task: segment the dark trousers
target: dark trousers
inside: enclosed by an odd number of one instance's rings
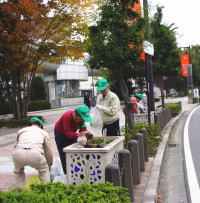
[[[107,129],[107,133],[106,136],[120,136],[120,131],[119,122],[119,118],[118,120],[110,124],[106,125],[104,123],[103,128],[102,132],[104,129]]]
[[[63,153],[63,148],[64,148],[76,142],[77,142],[77,137],[73,138],[68,138],[64,135],[63,135],[54,129],[55,139],[55,140],[59,154],[63,170],[64,174],[66,174],[66,156],[64,151]]]

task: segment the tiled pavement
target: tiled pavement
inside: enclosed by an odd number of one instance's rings
[[[13,165],[11,157],[15,140],[15,133],[20,129],[9,129],[3,128],[5,129],[0,129],[0,189],[4,191],[6,191],[13,186],[13,175],[12,171],[13,169]],[[142,203],[142,200],[146,184],[148,183],[149,176],[154,163],[154,159],[155,158],[151,157],[148,162],[145,163],[145,171],[140,174],[140,184],[134,186],[134,203]],[[54,156],[58,156],[58,154],[56,146],[54,139],[53,129],[53,125],[48,125],[45,129],[50,135],[52,142],[52,148],[54,155]],[[30,167],[26,167],[25,171],[27,175],[27,177],[31,175],[32,174],[36,174],[37,172],[33,169]],[[186,103],[188,102],[182,102],[182,105],[183,111],[189,109],[194,106]],[[124,123],[124,117],[122,113],[121,125],[125,124]],[[67,110],[65,109],[55,113],[61,114],[65,111]],[[6,136],[4,135],[9,135],[10,136]]]

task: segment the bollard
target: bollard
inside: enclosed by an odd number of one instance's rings
[[[140,172],[139,153],[138,144],[136,140],[130,140],[128,143],[128,150],[130,151],[131,159],[132,176],[133,181],[133,185],[139,184],[140,182]]]
[[[121,186],[121,182],[120,171],[119,166],[118,166],[114,164],[110,164],[106,166],[105,171],[105,181],[112,182],[114,186]]]
[[[130,154],[129,150],[125,149],[123,149],[119,151],[119,165],[121,177],[122,181],[121,182],[123,187],[126,187],[128,190],[129,195],[132,201],[133,201],[133,189],[132,172],[131,165]]]
[[[143,136],[143,140],[144,154],[144,158],[147,163],[148,161],[148,145],[147,136],[147,132],[146,128],[141,128],[140,132]]]
[[[140,133],[136,133],[134,137],[135,141],[136,139],[138,143],[139,153],[140,170],[141,172],[145,171],[144,160],[144,154],[143,139],[143,135]]]

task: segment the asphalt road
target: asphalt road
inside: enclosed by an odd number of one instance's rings
[[[200,187],[199,189],[200,181],[200,121],[199,123],[200,117],[200,106],[198,106],[191,112],[186,121],[185,127],[184,130],[184,150],[185,162],[187,178],[187,185],[189,189],[189,200],[193,203],[200,203]]]
[[[160,182],[158,190],[158,194],[160,198],[159,202],[166,203],[200,203],[200,187],[199,189],[200,181],[200,121],[200,105],[188,111],[184,112],[179,118],[177,122],[171,132],[166,149],[161,171],[160,178]]]

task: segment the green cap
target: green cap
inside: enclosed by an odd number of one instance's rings
[[[30,123],[37,123],[42,126],[41,127],[43,130],[43,126],[44,124],[42,120],[36,117],[32,117],[29,122]]]
[[[75,111],[78,113],[85,122],[89,122],[92,121],[92,117],[90,116],[90,112],[89,108],[85,105],[80,105],[82,106],[77,107]]]
[[[143,94],[136,94],[135,97],[141,99],[143,99]]]
[[[108,81],[106,79],[102,78],[103,79],[99,79],[96,84],[96,87],[97,91],[102,91],[106,89],[109,85]]]

